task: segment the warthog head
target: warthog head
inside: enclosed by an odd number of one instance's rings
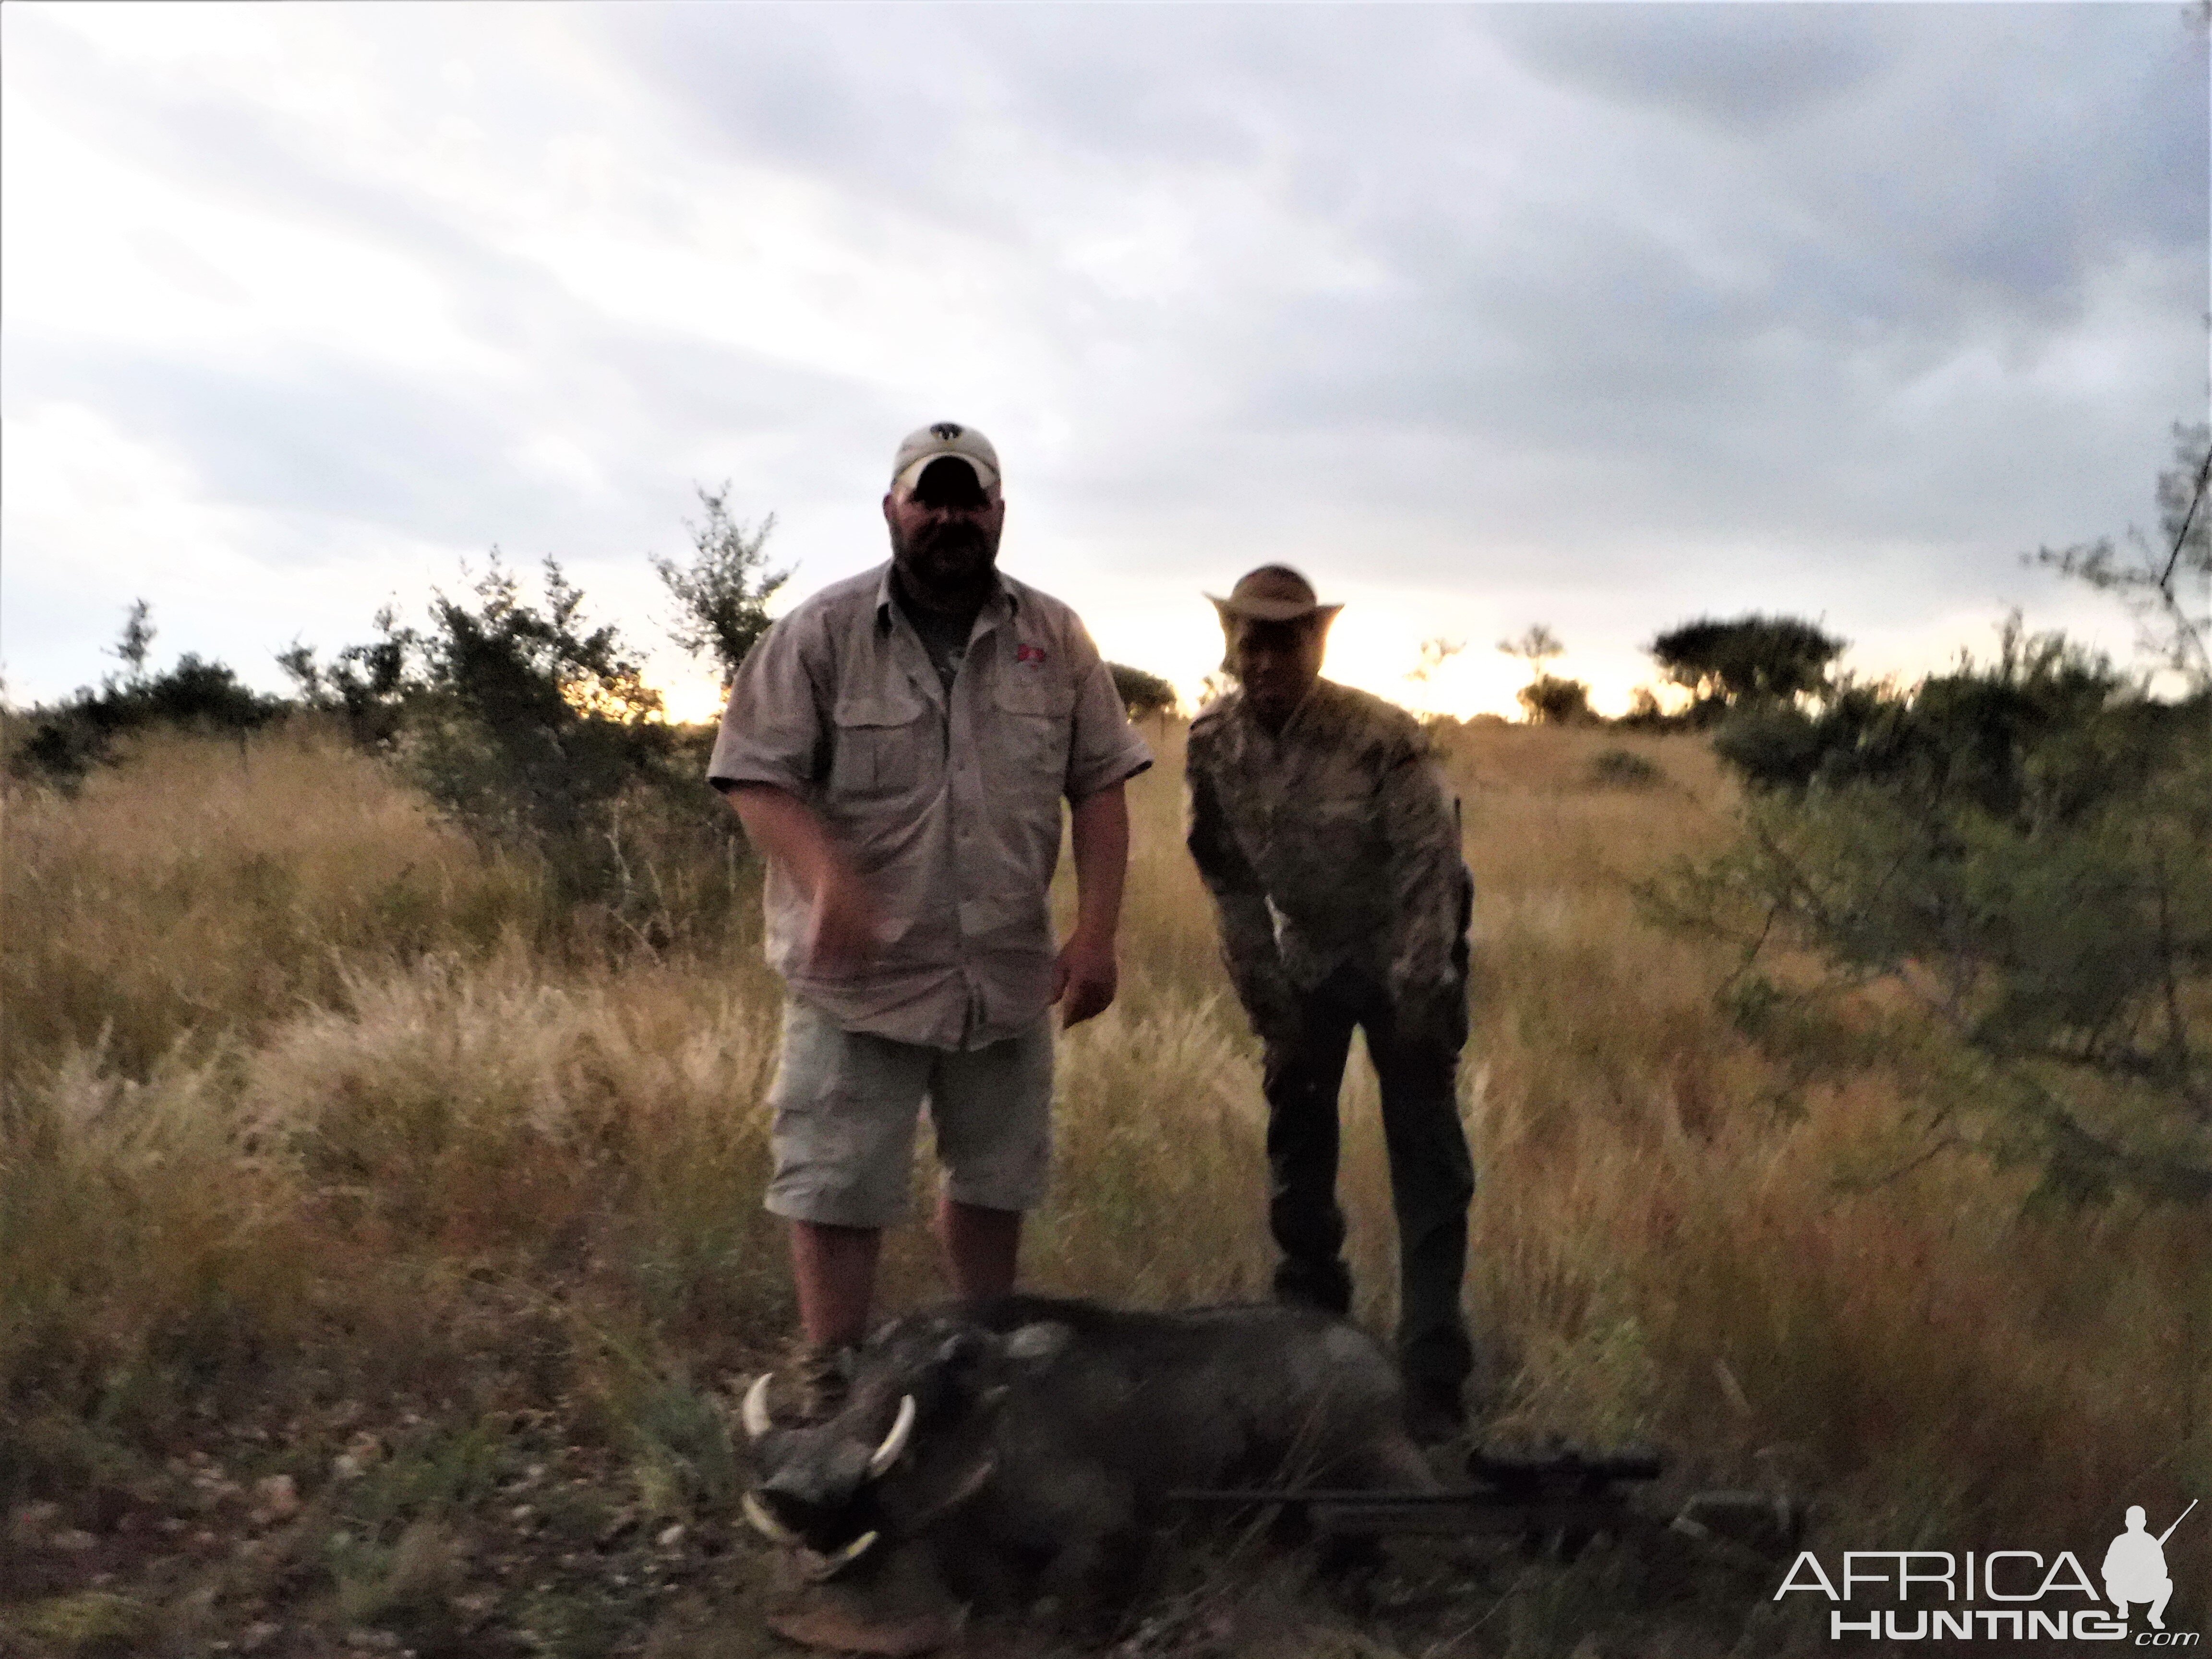
[[[769,1419],[765,1375],[753,1384],[744,1402],[743,1420],[759,1476],[742,1504],[750,1524],[775,1542],[813,1550],[832,1569],[858,1559],[880,1541],[914,1536],[980,1493],[995,1469],[990,1429],[1008,1381],[1020,1368],[1048,1359],[1067,1339],[1065,1326],[1036,1322],[1003,1334],[944,1314],[915,1316],[883,1328],[858,1352],[847,1405],[833,1418],[816,1425],[778,1429]]]

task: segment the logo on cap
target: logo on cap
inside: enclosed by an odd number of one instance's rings
[[[959,424],[947,422],[941,422],[933,425],[929,429],[933,436],[941,441],[950,441],[957,439],[963,434],[963,429]]]

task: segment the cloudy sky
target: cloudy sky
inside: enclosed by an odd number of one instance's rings
[[[1518,676],[1493,642],[1547,622],[1608,707],[1649,672],[1642,643],[1688,616],[1763,608],[1824,618],[1864,671],[1913,672],[1987,641],[2008,605],[2125,651],[2130,630],[2106,604],[2021,567],[2021,551],[2146,523],[2171,424],[2207,408],[2208,131],[2206,40],[2171,2],[2148,4],[1346,7],[8,5],[0,11],[0,664],[17,703],[97,680],[128,602],[152,602],[159,659],[198,649],[274,688],[277,649],[360,640],[387,598],[409,614],[496,545],[518,564],[558,555],[600,615],[649,645],[678,711],[708,713],[712,688],[663,645],[648,553],[682,554],[697,484],[728,483],[739,517],[777,516],[771,548],[804,592],[884,556],[878,502],[899,436],[939,417],[981,426],[1007,466],[1006,568],[1077,604],[1108,653],[1194,684],[1218,652],[1204,590],[1285,558],[1346,602],[1332,671],[1419,706],[1507,708]],[[1434,636],[1469,643],[1425,688],[1402,678]]]

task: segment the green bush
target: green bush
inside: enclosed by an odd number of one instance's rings
[[[1638,790],[1656,787],[1668,781],[1664,769],[1648,759],[1631,750],[1617,747],[1602,750],[1591,758],[1587,769],[1587,779],[1591,787]]]
[[[2212,1061],[2202,1035],[2212,994],[2212,690],[2168,703],[2058,635],[2025,637],[2014,622],[1993,663],[1960,665],[1911,689],[1846,684],[1815,712],[1775,704],[1733,717],[1716,734],[1716,749],[1753,789],[1742,842],[1654,896],[1674,919],[1740,939],[1746,968],[1730,993],[1739,1023],[1773,1046],[1810,1030],[1806,1048],[1832,1047],[1832,1023],[1811,1017],[1844,993],[1883,984],[1891,994],[1872,1005],[1896,1042],[1942,1055],[1929,1127],[1937,1139],[2040,1164],[2046,1191],[2083,1200],[2120,1188],[2195,1202],[2212,1194]],[[1820,967],[1813,983],[1779,983],[1765,962],[1781,945],[1801,946]]]
[[[1531,723],[1569,725],[1589,723],[1595,717],[1588,704],[1589,685],[1583,681],[1555,676],[1541,671],[1516,694]]]
[[[398,627],[389,611],[378,616],[379,640],[344,649],[325,667],[308,647],[296,646],[283,660],[311,705],[343,714],[356,739],[391,750],[439,807],[473,835],[542,857],[561,903],[599,906],[649,944],[724,927],[741,905],[736,823],[704,779],[706,758],[699,742],[663,720],[659,696],[643,683],[640,662],[612,626],[586,626],[581,592],[549,558],[535,599],[495,553],[489,568],[461,599],[437,593],[422,630]]]
[[[85,687],[58,705],[35,707],[27,713],[21,732],[7,759],[13,775],[73,788],[93,767],[112,762],[118,738],[157,725],[201,732],[240,733],[258,729],[282,715],[288,707],[282,700],[252,691],[228,665],[185,653],[171,669],[153,676],[143,674],[143,642],[130,678],[108,680],[96,691]],[[149,639],[143,608],[134,609],[131,626]]]
[[[1695,724],[1709,723],[1727,710],[1790,703],[1802,696],[1820,693],[1826,687],[1829,666],[1845,647],[1846,642],[1799,618],[1750,614],[1727,621],[1698,617],[1656,637],[1648,649],[1669,680],[1692,692],[1694,701],[1688,713]]]
[[[1109,662],[1107,665],[1130,719],[1164,718],[1173,714],[1180,704],[1179,695],[1172,684],[1161,677],[1127,665]]]

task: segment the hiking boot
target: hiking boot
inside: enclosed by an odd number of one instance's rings
[[[1273,1280],[1273,1297],[1278,1303],[1313,1308],[1340,1319],[1348,1317],[1353,1286],[1348,1267],[1340,1258],[1329,1257],[1316,1260],[1284,1259],[1276,1267]]]
[[[1407,1432],[1419,1448],[1431,1448],[1453,1441],[1466,1432],[1467,1415],[1461,1389],[1457,1385],[1416,1381],[1408,1382],[1406,1408]]]
[[[810,1426],[832,1419],[842,1409],[848,1393],[853,1349],[834,1345],[815,1345],[795,1339],[788,1352],[788,1358],[769,1375],[765,1401],[771,1422],[779,1428]]]
[[[845,1404],[849,1390],[849,1369],[853,1350],[847,1346],[805,1344],[800,1349],[791,1369],[799,1390],[799,1421],[803,1425],[818,1424],[835,1417]]]

